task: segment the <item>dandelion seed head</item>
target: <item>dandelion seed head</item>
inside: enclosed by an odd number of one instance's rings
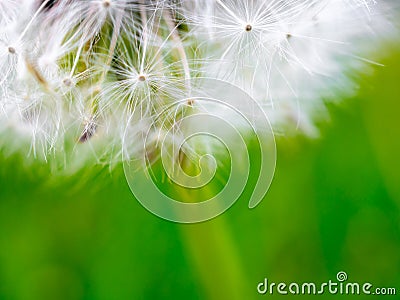
[[[107,8],[111,6],[111,0],[103,0],[103,3],[102,3],[105,8]]]
[[[245,27],[245,29],[248,33],[249,32],[253,30],[253,26],[251,24],[247,24]]]
[[[288,125],[313,136],[316,131],[313,127],[314,115],[324,110],[323,99],[336,96],[338,90],[351,93],[355,83],[344,75],[350,70],[361,69],[372,61],[368,56],[369,50],[379,44],[380,38],[390,36],[394,30],[385,18],[392,7],[391,2],[368,0],[242,0],[187,0],[183,1],[161,0],[85,0],[52,1],[44,0],[0,0],[0,124],[6,124],[31,140],[31,154],[44,157],[63,150],[64,141],[72,141],[77,149],[85,148],[100,161],[118,161],[124,152],[135,157],[140,151],[134,141],[141,144],[144,134],[157,119],[153,142],[157,144],[160,137],[167,138],[167,129],[174,128],[173,135],[168,137],[171,145],[180,140],[185,129],[180,121],[192,110],[208,110],[191,97],[192,81],[198,77],[208,77],[225,80],[241,88],[258,101],[268,115],[276,131],[284,133]],[[190,99],[171,110],[164,109],[180,99]]]
[[[70,87],[72,84],[72,80],[70,78],[66,78],[63,80],[63,84],[68,87]]]
[[[16,54],[16,49],[14,47],[10,46],[8,48],[8,52],[11,54]]]
[[[146,80],[146,76],[144,75],[139,75],[138,77],[138,81],[141,82],[147,81]]]

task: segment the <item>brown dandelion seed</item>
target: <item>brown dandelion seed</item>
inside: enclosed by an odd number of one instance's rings
[[[26,65],[28,70],[38,82],[39,83],[45,88],[48,89],[48,83],[46,79],[42,74],[36,65],[26,58],[25,61]]]
[[[72,82],[70,78],[66,78],[63,80],[63,84],[68,87],[70,87],[72,84]]]
[[[84,129],[80,137],[79,138],[79,143],[85,143],[95,135],[97,129],[97,125],[95,122],[91,121],[86,124]]]
[[[140,75],[138,78],[138,81],[142,82],[146,81],[146,77],[144,75]]]
[[[253,27],[252,25],[248,24],[247,26],[246,24],[245,30],[248,32],[252,31]]]
[[[8,52],[11,54],[16,54],[16,49],[14,47],[10,46],[9,48],[8,46]]]
[[[111,3],[111,1],[109,0],[104,0],[103,2],[103,6],[106,8],[110,7]]]

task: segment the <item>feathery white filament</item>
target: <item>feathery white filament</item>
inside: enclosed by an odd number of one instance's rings
[[[140,139],[141,133],[147,129],[160,111],[183,95],[189,96],[188,102],[162,117],[159,125],[161,132],[164,126],[175,125],[177,137],[183,128],[179,128],[179,120],[191,109],[205,109],[189,98],[192,79],[200,76],[222,79],[239,86],[255,98],[266,111],[276,130],[285,130],[291,123],[309,134],[313,132],[312,120],[315,111],[323,109],[323,99],[338,90],[352,91],[352,82],[344,75],[346,71],[372,61],[367,58],[371,40],[379,41],[379,37],[391,34],[392,28],[382,13],[391,4],[385,1],[363,0],[157,0],[115,0],[0,0],[0,126],[31,137],[32,152],[43,157],[63,149],[66,140],[75,144],[74,149],[90,144],[97,159],[111,159],[120,154],[124,146],[123,135],[128,130],[133,140]]]

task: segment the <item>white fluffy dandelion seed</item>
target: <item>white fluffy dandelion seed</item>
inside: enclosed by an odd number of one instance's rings
[[[193,32],[201,42],[201,46],[211,62],[205,65],[207,72],[218,78],[233,82],[243,88],[265,106],[275,124],[286,124],[293,122],[298,128],[302,127],[312,133],[309,118],[312,111],[321,108],[321,96],[328,94],[337,89],[350,90],[349,81],[343,74],[358,62],[367,60],[362,58],[366,51],[362,47],[364,42],[372,40],[378,36],[386,33],[389,29],[384,18],[380,13],[375,1],[341,0],[328,0],[320,1],[310,0],[272,1],[250,0],[239,1],[233,0],[218,0],[214,1],[198,0],[194,5],[185,5],[188,23],[192,24]]]
[[[190,97],[193,79],[200,76],[222,79],[238,86],[253,96],[266,111],[276,131],[285,131],[291,123],[304,132],[313,133],[313,114],[323,109],[323,99],[335,95],[336,91],[351,92],[353,83],[344,75],[347,71],[372,62],[368,58],[368,51],[378,38],[390,34],[391,28],[382,12],[392,5],[388,2],[368,0],[185,0],[181,1],[163,0],[0,0],[0,123],[3,131],[10,128],[22,137],[29,136],[32,153],[43,157],[70,149],[89,153],[99,161],[117,161],[125,151],[131,158],[136,155],[145,132],[157,125],[152,135],[156,145],[168,128],[174,127],[171,145],[178,141],[185,128],[180,128],[181,120],[193,110],[207,110]],[[173,109],[164,109],[182,98],[188,99]]]

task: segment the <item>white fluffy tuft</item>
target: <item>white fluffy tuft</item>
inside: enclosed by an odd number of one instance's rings
[[[192,78],[207,77],[225,80],[242,88],[261,104],[277,132],[284,133],[292,127],[309,134],[316,132],[312,121],[316,113],[323,112],[323,99],[333,98],[340,93],[351,93],[355,84],[345,75],[351,70],[358,69],[373,62],[368,59],[368,54],[379,41],[393,33],[393,28],[386,18],[391,7],[390,2],[367,0],[153,0],[0,0],[0,124],[2,131],[13,132],[16,141],[30,139],[31,153],[44,158],[59,153],[82,159],[80,153],[87,153],[98,161],[112,162],[120,160],[123,152],[135,157],[145,132],[157,122],[160,132],[174,126],[179,141],[179,120],[194,108],[202,109],[190,100],[167,113],[160,119],[159,113],[172,103],[190,94]]]

